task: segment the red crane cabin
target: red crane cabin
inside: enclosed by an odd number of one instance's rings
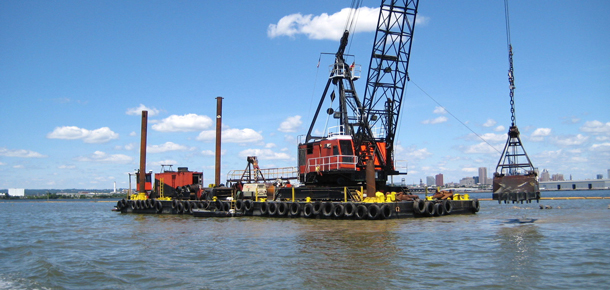
[[[364,169],[358,166],[358,155],[369,155],[367,154],[355,154],[352,137],[347,135],[335,135],[316,141],[299,145],[299,173],[303,175],[314,172],[321,173],[335,171],[359,171]],[[383,156],[376,156],[375,161],[376,170],[381,170],[380,164],[379,160],[384,158],[385,154],[385,142],[378,142],[378,146]],[[366,147],[364,144],[359,151],[361,152],[366,151]]]

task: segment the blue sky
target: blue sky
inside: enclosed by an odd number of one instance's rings
[[[214,119],[217,95],[223,97],[223,142],[222,181],[229,170],[246,168],[246,156],[257,155],[262,168],[296,166],[297,136],[305,134],[325,84],[332,58],[320,52],[335,53],[345,22],[342,12],[352,1],[164,1],[0,1],[0,117],[0,188],[97,188],[128,187],[127,173],[138,167],[140,109],[149,109],[149,123],[147,168],[157,172],[164,163],[203,171],[206,185],[214,180]],[[510,118],[507,72],[508,68],[503,1],[420,1],[409,72],[412,81],[407,88],[397,140],[398,168],[408,167],[407,183],[418,183],[427,176],[443,173],[446,181],[459,181],[462,177],[478,175],[477,167],[487,167],[491,176],[501,155],[443,110],[430,96],[500,151],[506,141]],[[609,1],[510,1],[511,40],[514,52],[516,118],[524,146],[536,167],[577,179],[592,179],[610,169],[610,38]],[[377,1],[364,1],[356,32],[350,40],[349,51],[366,72],[374,36]],[[364,76],[356,85],[361,98],[364,93]]]

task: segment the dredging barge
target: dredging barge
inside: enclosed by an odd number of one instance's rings
[[[405,85],[408,78],[407,71],[418,4],[418,0],[382,1],[364,96],[361,102],[353,83],[360,78],[360,65],[346,63],[345,51],[353,21],[348,20],[349,27],[344,32],[329,75],[327,83],[308,131],[298,146],[298,165],[290,175],[275,176],[258,168],[258,162],[254,156],[248,157],[248,168],[239,174],[229,174],[226,187],[220,184],[220,159],[222,107],[222,97],[217,97],[215,186],[204,187],[198,173],[186,170],[165,171],[155,177],[155,189],[147,184],[145,169],[147,111],[142,111],[142,135],[138,194],[117,203],[116,210],[126,213],[161,214],[191,214],[197,217],[225,217],[244,216],[349,219],[384,219],[410,217],[428,217],[452,214],[471,214],[479,211],[479,200],[469,200],[468,195],[441,191],[424,198],[411,194],[407,188],[388,185],[388,177],[399,174],[394,165],[394,143]],[[321,129],[317,124],[318,117],[325,111],[329,116],[336,120],[338,126],[328,128],[328,118]],[[293,178],[303,186],[292,187],[289,182]],[[178,174],[188,175],[192,178],[179,179]],[[275,186],[266,181],[276,179]]]
[[[455,195],[453,199],[434,199],[430,200],[418,199],[410,201],[385,201],[373,202],[319,200],[303,201],[280,201],[258,201],[250,199],[223,200],[157,200],[153,198],[145,200],[119,200],[116,208],[123,213],[150,214],[186,214],[198,217],[227,217],[250,216],[285,218],[299,218],[357,219],[379,220],[397,218],[428,217],[456,214],[469,214],[478,212],[480,207],[477,199],[469,200],[467,196]]]

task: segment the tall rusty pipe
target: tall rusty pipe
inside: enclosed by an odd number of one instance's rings
[[[221,138],[222,116],[222,99],[224,99],[220,96],[216,98],[217,102],[216,128],[216,136],[215,159],[215,184],[216,186],[220,185],[221,163]]]
[[[146,145],[147,139],[147,120],[148,112],[144,109],[142,112],[141,136],[140,160],[140,166],[138,180],[139,180],[138,185],[138,193],[144,193],[146,189],[145,185],[146,183],[146,151],[147,143]]]
[[[373,153],[367,161],[366,159],[366,163],[365,176],[367,193],[367,197],[376,197],[376,191],[377,191],[376,187],[375,168],[374,161],[375,157]]]

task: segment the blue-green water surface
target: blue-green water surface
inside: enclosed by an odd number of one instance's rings
[[[610,289],[610,250],[610,199],[588,199],[583,200],[543,200],[540,204],[554,207],[541,210],[538,204],[499,204],[493,201],[481,201],[481,212],[475,215],[449,215],[444,217],[372,221],[244,217],[234,218],[198,218],[190,216],[121,214],[110,211],[116,202],[70,201],[0,201],[0,289],[283,289],[288,288],[311,289],[317,288],[350,289],[416,289],[437,288],[460,289]],[[570,196],[610,196],[610,191],[571,192]],[[535,218],[535,223],[514,223],[514,218]],[[543,196],[561,196],[564,192],[543,192]],[[490,193],[473,195],[490,197]]]

